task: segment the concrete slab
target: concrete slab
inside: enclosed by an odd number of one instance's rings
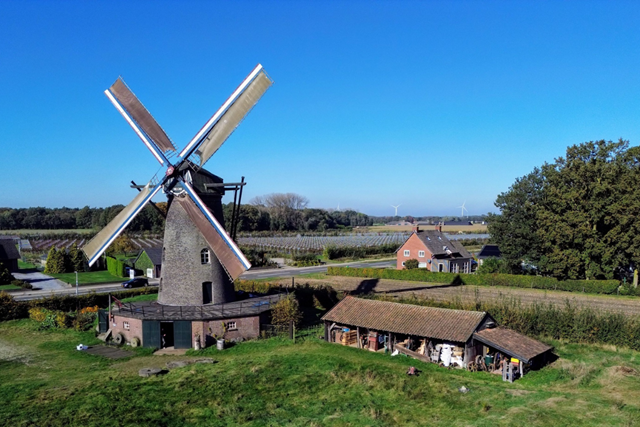
[[[119,348],[107,346],[100,345],[98,346],[92,346],[85,350],[87,353],[112,359],[120,359],[128,357],[135,355],[133,352],[123,350]]]
[[[176,349],[173,347],[168,347],[166,348],[160,349],[153,353],[153,355],[160,356],[166,355],[173,356],[178,356],[185,355],[187,350],[188,349]]]
[[[30,283],[33,287],[33,289],[37,289],[41,290],[50,291],[66,289],[70,288],[71,286],[59,280],[52,277],[39,272],[35,272],[23,273],[16,272],[12,273],[16,279],[22,280]]]

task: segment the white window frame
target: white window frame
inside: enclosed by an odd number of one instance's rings
[[[229,331],[233,330],[237,330],[237,323],[234,321],[229,321],[227,324],[227,330]]]
[[[404,250],[404,256],[406,257],[410,256],[410,250]]]
[[[123,324],[123,328],[126,330],[130,330],[130,325],[128,321],[124,321]]]
[[[201,263],[202,265],[206,265],[211,263],[211,258],[209,249],[205,248],[203,249],[202,249],[200,253],[201,257]]]
[[[425,251],[420,251],[419,250],[418,255],[420,258],[424,258],[425,256]]]

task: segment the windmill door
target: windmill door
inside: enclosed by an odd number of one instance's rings
[[[160,321],[148,321],[146,320],[142,322],[142,337],[143,347],[156,348],[161,348]]]
[[[174,321],[174,349],[185,348],[187,349],[192,347],[191,342],[192,338],[192,334],[191,321]]]
[[[98,331],[99,333],[103,333],[107,332],[109,328],[108,321],[108,310],[104,310],[100,309],[102,310],[98,310]]]

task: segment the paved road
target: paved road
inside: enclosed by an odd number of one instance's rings
[[[239,277],[244,280],[291,277],[296,275],[314,273],[323,273],[327,271],[327,264],[322,266],[304,267],[285,267],[277,269],[248,271]],[[11,293],[15,300],[28,300],[42,298],[52,295],[72,295],[76,294],[76,288],[60,282],[65,286],[62,288],[51,288],[47,289],[16,292]],[[117,290],[121,290],[121,282],[115,283],[108,283],[96,285],[89,285],[78,287],[78,294],[87,294],[92,292],[99,293],[113,292]],[[389,261],[362,261],[340,264],[332,264],[332,266],[343,266],[380,268],[392,265],[396,262],[390,259]],[[158,286],[158,279],[150,279],[148,283],[152,286]],[[45,275],[41,273],[29,273],[32,274],[39,274],[51,280],[57,280]]]

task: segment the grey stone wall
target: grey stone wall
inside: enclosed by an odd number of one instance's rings
[[[167,215],[164,237],[163,258],[158,300],[159,304],[170,305],[194,306],[203,304],[203,282],[212,282],[213,304],[230,302],[235,300],[235,294],[233,286],[227,274],[206,242],[183,208],[177,203],[170,203]],[[224,222],[222,214],[221,195],[203,197],[203,201],[207,204],[218,221],[224,226]],[[210,264],[201,264],[201,251],[204,247],[210,250]]]

